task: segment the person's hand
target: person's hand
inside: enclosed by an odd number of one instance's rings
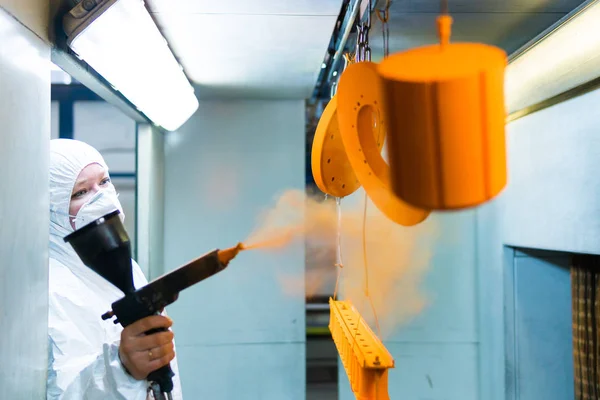
[[[170,330],[162,332],[158,332],[148,335],[144,333],[152,329],[161,328],[171,328],[172,322],[168,317],[157,315],[144,318],[124,328],[121,334],[121,340],[119,349],[119,353],[122,363],[130,374],[136,379],[141,380],[146,379],[149,373],[158,369],[168,364],[175,357],[173,340],[174,335]]]

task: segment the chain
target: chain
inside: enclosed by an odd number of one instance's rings
[[[381,21],[384,52],[384,57],[387,58],[389,54],[389,23],[388,25],[389,17],[389,9],[391,5],[391,0],[386,0],[386,5],[384,9],[380,10],[376,10],[377,15],[380,21]]]
[[[356,62],[371,61],[371,50],[369,46],[369,33],[371,26],[371,20],[372,0],[369,0],[369,3],[367,13],[367,21],[362,23],[357,26],[358,33],[357,37],[356,54]]]
[[[342,253],[341,241],[342,229],[342,217],[341,202],[341,198],[337,197],[336,198],[337,222],[338,222],[337,231],[336,261],[335,266],[337,270],[337,274],[333,298],[334,302],[336,300],[338,291],[342,268],[343,268]]]

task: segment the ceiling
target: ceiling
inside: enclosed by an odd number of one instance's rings
[[[199,97],[235,97],[308,98],[313,90],[343,0],[230,0],[226,1],[190,0],[147,0],[148,7],[190,78],[196,86]],[[500,46],[510,54],[580,4],[583,0],[449,0],[449,7],[454,20],[452,40],[457,41],[478,41]],[[390,10],[390,51],[394,52],[437,41],[435,20],[440,8],[440,0],[393,0]],[[382,57],[381,25],[375,17],[370,38],[374,61]]]
[[[226,1],[204,0],[147,0],[148,7],[189,77],[197,87],[198,97],[256,97],[301,98],[309,97],[318,75],[337,17],[341,10],[342,0],[230,0]]]
[[[453,18],[452,41],[483,42],[501,47],[509,54],[518,49],[579,5],[584,0],[448,0],[449,10]],[[440,0],[396,0],[391,3],[389,24],[390,36],[390,52],[400,51],[413,47],[438,42],[435,19],[439,14]],[[383,46],[380,20],[374,18],[370,39],[374,61],[383,56]]]

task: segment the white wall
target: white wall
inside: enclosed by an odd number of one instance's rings
[[[47,45],[4,10],[5,1],[0,1],[0,169],[4,173],[0,197],[0,326],[2,330],[0,337],[0,352],[2,359],[0,370],[0,399],[45,399],[47,360],[48,255],[49,204],[48,179],[50,124],[50,50]],[[44,18],[43,7],[27,9],[23,4],[9,1],[10,10],[31,17],[26,21]]]
[[[167,134],[165,169],[165,268],[171,269],[212,249],[232,246],[247,237],[253,228],[258,215],[272,205],[275,196],[288,189],[303,189],[305,180],[305,134],[303,101],[240,101],[201,102],[198,113],[178,132]],[[228,400],[249,399],[278,400],[305,400],[305,308],[303,292],[304,274],[304,248],[301,244],[282,253],[249,252],[240,254],[224,272],[183,292],[177,302],[168,309],[174,324],[184,394],[187,398]],[[298,282],[301,295],[291,296],[285,293],[278,279],[282,274]]]
[[[101,101],[79,101],[74,103],[74,124],[73,129],[75,138],[90,144],[100,151],[112,172],[135,172],[136,123],[111,104]]]
[[[505,222],[507,244],[544,249],[600,254],[600,175],[597,170],[600,165],[600,90],[592,92],[519,119],[508,125],[509,185]]]

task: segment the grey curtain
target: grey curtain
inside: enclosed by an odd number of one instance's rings
[[[571,271],[573,334],[573,351],[576,400],[599,400],[600,388],[599,363],[600,359],[599,348],[599,324],[600,306],[599,302],[600,296],[600,256],[576,254],[572,256]]]

